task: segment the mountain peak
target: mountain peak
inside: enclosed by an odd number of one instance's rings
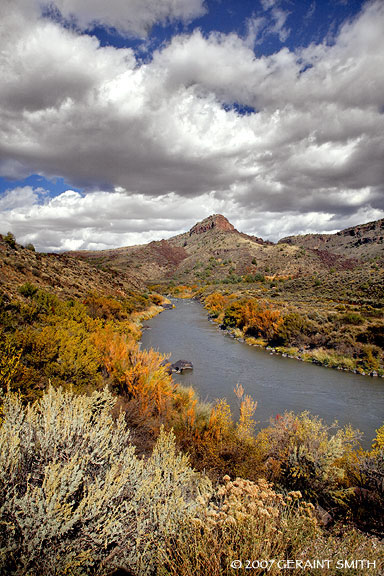
[[[206,232],[213,229],[225,231],[229,232],[236,231],[233,225],[229,222],[227,218],[220,214],[214,214],[197,223],[189,230],[189,235],[205,233]]]

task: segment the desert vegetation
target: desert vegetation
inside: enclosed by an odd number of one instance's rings
[[[295,277],[274,275],[267,265],[261,269],[255,256],[241,272],[231,258],[210,257],[206,264],[196,259],[191,269],[196,282],[178,284],[176,280],[136,288],[119,272],[103,271],[70,258],[36,253],[31,246],[22,248],[9,233],[0,244],[3,274],[0,289],[0,574],[22,576],[105,576],[122,573],[138,576],[214,576],[233,574],[236,559],[244,562],[238,572],[263,574],[300,573],[322,574],[325,570],[314,561],[328,558],[334,574],[361,574],[362,564],[342,564],[346,560],[363,559],[370,564],[367,573],[380,575],[383,569],[384,465],[384,428],[380,427],[371,448],[363,451],[358,430],[329,426],[312,414],[286,412],[273,419],[267,427],[256,432],[257,398],[251,398],[240,385],[234,389],[240,416],[235,420],[226,398],[210,404],[202,402],[194,389],[175,384],[167,367],[168,358],[153,350],[140,349],[142,322],[163,310],[167,295],[201,298],[211,318],[246,342],[327,365],[367,373],[383,374],[382,287],[373,266],[370,275],[349,277],[349,269],[332,274]],[[299,564],[286,565],[292,558]],[[201,235],[193,242],[205,242]]]
[[[63,299],[28,282],[19,287],[17,298],[10,300],[5,294],[1,300],[0,381],[2,387],[0,442],[1,476],[0,573],[25,575],[76,574],[109,574],[121,567],[136,575],[153,574],[217,575],[232,573],[231,561],[241,558],[315,559],[321,553],[336,562],[338,558],[363,557],[379,565],[383,547],[375,537],[381,535],[384,510],[383,475],[384,453],[383,432],[381,428],[370,451],[361,450],[358,431],[333,428],[309,414],[286,413],[273,420],[268,428],[255,432],[256,403],[240,385],[235,389],[240,416],[236,422],[224,398],[211,405],[202,403],[193,389],[176,385],[166,369],[167,358],[154,351],[139,350],[140,322],[162,310],[163,296],[154,292],[132,292],[119,299],[91,291],[84,299]],[[284,326],[284,314],[266,300],[258,302],[214,292],[205,298],[211,312],[255,339],[274,338]],[[351,317],[352,325],[361,327],[360,318]],[[354,567],[341,573],[359,574]],[[276,565],[268,573],[281,573]],[[179,292],[190,295],[188,287]]]
[[[293,557],[304,564],[323,556],[334,564],[350,556],[362,558],[380,570],[383,555],[382,546],[376,538],[365,536],[354,528],[339,528],[327,533],[320,526],[312,503],[298,490],[278,490],[264,478],[253,481],[224,475],[219,482],[212,483],[207,475],[194,471],[187,456],[177,450],[174,433],[161,428],[151,453],[144,459],[136,454],[124,413],[113,416],[116,397],[106,389],[86,395],[49,387],[35,403],[25,405],[20,395],[9,391],[2,396],[2,421],[0,431],[0,487],[1,509],[0,532],[0,573],[17,575],[84,574],[105,575],[122,568],[133,574],[192,575],[215,575],[232,573],[231,563],[237,559],[280,559],[269,568],[272,574],[281,573],[281,562]],[[358,570],[351,568],[338,573],[359,574]],[[383,450],[379,434],[375,451]],[[300,574],[300,565],[291,573]],[[325,457],[325,467],[333,464]],[[338,475],[340,467],[336,467],[333,476]],[[311,574],[321,574],[315,568]]]

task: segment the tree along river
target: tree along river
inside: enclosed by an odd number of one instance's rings
[[[194,387],[203,401],[212,401],[218,398],[226,397],[237,417],[236,400],[233,390],[237,382],[258,402],[255,418],[259,429],[268,425],[270,418],[288,411],[301,412],[307,409],[331,425],[336,419],[341,426],[350,424],[364,433],[362,444],[368,449],[375,434],[375,430],[384,422],[384,380],[326,368],[275,355],[270,355],[268,351],[249,346],[232,338],[207,319],[207,313],[198,301],[173,299],[174,309],[165,311],[147,323],[150,329],[143,331],[142,347],[151,348],[171,355],[170,361],[187,360],[193,362],[194,370],[174,375],[175,381]]]

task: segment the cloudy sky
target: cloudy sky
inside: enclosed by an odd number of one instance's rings
[[[39,250],[97,249],[141,243],[178,234],[212,213],[223,213],[239,230],[274,240],[288,234],[330,231],[384,217],[384,0],[67,0],[0,0],[0,232],[12,231],[21,243],[33,242]]]

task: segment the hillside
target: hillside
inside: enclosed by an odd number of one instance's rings
[[[341,271],[352,270],[359,265],[358,259],[364,251],[350,250],[345,254],[341,251],[331,251],[330,247],[313,245],[302,246],[292,238],[281,241],[277,244],[239,232],[223,215],[212,215],[193,226],[189,231],[166,240],[155,241],[143,246],[135,246],[97,252],[81,251],[72,253],[72,255],[90,261],[99,268],[117,271],[131,271],[144,282],[159,282],[172,280],[178,283],[224,281],[234,282],[241,276],[263,275],[273,277],[294,277],[324,273],[332,269]]]
[[[383,262],[384,250],[384,219],[375,221],[342,230],[334,234],[311,234],[287,237],[280,240],[278,244],[285,244],[294,245],[309,249],[326,250],[332,253],[364,260],[375,258]]]
[[[11,299],[18,295],[20,286],[28,282],[39,288],[46,289],[60,296],[69,298],[78,297],[84,297],[91,291],[107,294],[117,297],[122,296],[126,290],[139,289],[141,285],[140,281],[130,273],[121,272],[117,275],[110,271],[95,271],[94,267],[85,260],[75,258],[68,254],[50,254],[36,253],[33,248],[24,247],[14,242],[12,238],[0,235],[0,292]]]

